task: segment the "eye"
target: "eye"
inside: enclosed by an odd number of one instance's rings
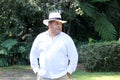
[[[62,25],[62,23],[60,22],[58,22],[57,25]]]

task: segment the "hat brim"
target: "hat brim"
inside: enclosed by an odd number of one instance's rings
[[[63,23],[61,24],[66,23],[67,23],[67,21],[55,19],[47,19],[43,20],[43,23],[47,26],[48,26],[48,22],[51,21],[57,21]]]

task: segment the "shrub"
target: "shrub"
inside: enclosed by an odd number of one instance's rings
[[[23,42],[25,43],[21,43],[16,40],[17,39],[7,39],[9,40],[1,41],[0,48],[0,67],[1,67],[17,64],[29,64],[29,55],[30,45],[32,44],[28,43],[30,44]]]
[[[105,42],[103,43],[97,43],[85,45],[79,47],[78,49],[79,59],[79,63],[83,63],[84,64],[86,69],[90,71],[120,71],[120,42]]]

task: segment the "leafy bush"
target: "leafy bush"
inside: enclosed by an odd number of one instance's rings
[[[85,66],[87,70],[92,71],[120,71],[120,42],[105,42],[103,43],[98,43],[86,45],[82,45],[84,46],[79,47],[78,51],[79,55],[79,63],[83,63]]]
[[[34,38],[36,35],[37,34],[43,30],[43,28],[39,25],[42,25],[41,20],[43,20],[43,17],[41,17],[42,13],[39,6],[33,1],[29,0],[3,0],[1,1],[0,2],[0,66],[5,66],[17,64],[28,64],[29,62],[29,51]]]
[[[10,51],[13,47],[13,46],[17,44],[17,41],[13,39],[9,39],[4,41],[3,41],[0,46],[1,47],[0,50],[0,66],[8,66],[9,65],[9,61],[10,57],[7,56],[11,56]]]
[[[29,44],[25,43],[21,43],[19,42],[15,39],[8,39],[4,41],[1,41],[0,48],[0,66],[6,66],[16,64],[28,64],[29,62],[29,57],[28,54],[29,56],[29,51],[27,50],[30,50],[30,42]]]

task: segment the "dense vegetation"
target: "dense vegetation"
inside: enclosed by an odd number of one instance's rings
[[[63,31],[71,36],[74,40],[77,46],[77,47],[81,45],[82,44],[101,42],[108,41],[115,41],[119,39],[120,35],[120,19],[120,4],[119,6],[120,2],[119,0],[1,0],[0,3],[0,66],[6,66],[16,64],[29,64],[29,54],[32,42],[37,35],[38,34],[46,30],[48,28],[42,23],[43,19],[49,18],[48,17],[49,12],[53,11],[57,11],[61,12],[63,19],[68,21],[68,23],[63,25]]]
[[[79,52],[79,63],[80,63],[84,64],[87,70],[92,71],[120,71],[120,66],[119,68],[120,64],[120,42],[106,42],[102,43],[98,43],[86,45],[80,46],[78,50]]]

